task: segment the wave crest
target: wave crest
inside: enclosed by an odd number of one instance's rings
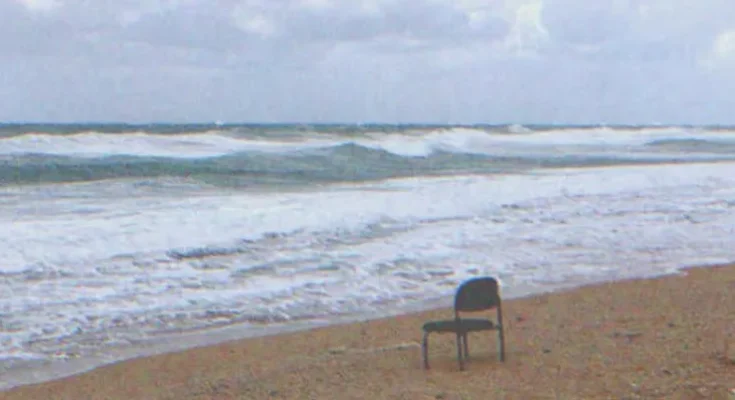
[[[481,172],[485,173],[514,171],[541,167],[607,165],[618,163],[658,162],[665,158],[686,159],[687,153],[730,158],[735,154],[735,131],[679,128],[674,127],[623,129],[606,127],[534,129],[517,124],[500,129],[452,127],[395,131],[317,132],[293,130],[289,132],[249,132],[217,131],[182,133],[156,133],[140,132],[108,133],[88,132],[67,134],[29,133],[0,138],[0,184],[89,181],[122,178],[192,177],[202,183],[230,186],[368,180],[406,176]]]

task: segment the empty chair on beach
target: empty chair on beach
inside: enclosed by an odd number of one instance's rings
[[[490,277],[480,277],[471,279],[462,283],[455,294],[454,305],[454,319],[449,320],[429,321],[423,325],[422,355],[423,353],[424,368],[429,369],[428,351],[428,338],[431,333],[456,333],[457,353],[460,370],[464,370],[464,362],[469,359],[468,333],[472,332],[496,330],[498,333],[499,361],[505,361],[505,353],[501,303],[497,279]],[[489,319],[469,318],[460,318],[460,312],[476,312],[490,310],[494,308],[497,313],[495,322]]]

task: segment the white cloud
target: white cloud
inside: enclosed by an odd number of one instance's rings
[[[735,30],[731,30],[722,33],[716,38],[714,43],[713,50],[713,56],[720,59],[732,59],[735,55]]]
[[[16,0],[29,10],[35,12],[48,12],[52,11],[61,6],[61,0]]]
[[[553,39],[562,42],[585,45],[598,44],[614,40],[630,28],[634,14],[629,1],[590,1],[568,0],[545,0],[543,11],[543,22],[548,28]]]
[[[86,119],[309,120],[568,121],[572,120],[641,121],[732,119],[730,112],[735,75],[726,72],[733,66],[735,6],[733,0],[602,0],[360,0],[0,0],[0,79],[0,119]],[[692,98],[709,99],[694,104]]]
[[[545,4],[540,0],[536,0],[518,5],[512,19],[513,23],[509,33],[505,40],[505,44],[512,54],[519,55],[536,55],[536,52],[549,42],[549,33],[542,20],[542,11]]]
[[[701,65],[709,71],[720,70],[724,69],[729,72],[735,65],[735,29],[723,31],[715,37],[709,50],[701,59]]]
[[[262,14],[249,12],[248,10],[241,8],[236,8],[233,14],[233,18],[237,27],[248,33],[254,34],[264,38],[273,37],[277,32],[277,28],[275,22],[270,18]]]
[[[303,8],[319,10],[331,8],[335,5],[333,0],[303,0],[300,4]]]

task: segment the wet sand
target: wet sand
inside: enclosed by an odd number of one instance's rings
[[[684,270],[681,275],[592,285],[572,290],[506,301],[504,307],[508,361],[501,363],[497,360],[496,335],[490,331],[470,335],[470,359],[465,372],[458,371],[454,335],[431,335],[431,371],[422,370],[419,344],[423,321],[451,317],[451,310],[444,309],[264,337],[246,339],[108,365],[80,375],[0,392],[0,399],[27,400],[58,399],[456,399],[729,399],[728,391],[735,388],[735,265]]]

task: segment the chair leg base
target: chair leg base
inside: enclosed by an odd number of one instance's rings
[[[465,370],[465,361],[469,361],[469,354],[468,335],[466,334],[457,334],[457,353],[459,368],[460,372]],[[428,341],[430,332],[425,332],[421,344],[423,369],[427,370],[430,369],[428,349]],[[498,338],[499,356],[499,360],[502,362],[506,362],[504,336],[502,331],[501,331]]]
[[[423,366],[425,370],[429,370],[430,368],[428,356],[428,340],[429,332],[425,332],[424,335],[422,342],[422,352]]]
[[[505,356],[505,345],[503,328],[501,327],[500,326],[498,333],[499,356],[499,358],[501,362],[505,362],[506,357]]]
[[[463,355],[464,335],[465,334],[459,333],[456,334],[457,350],[457,354],[460,372],[464,370],[464,359]]]

